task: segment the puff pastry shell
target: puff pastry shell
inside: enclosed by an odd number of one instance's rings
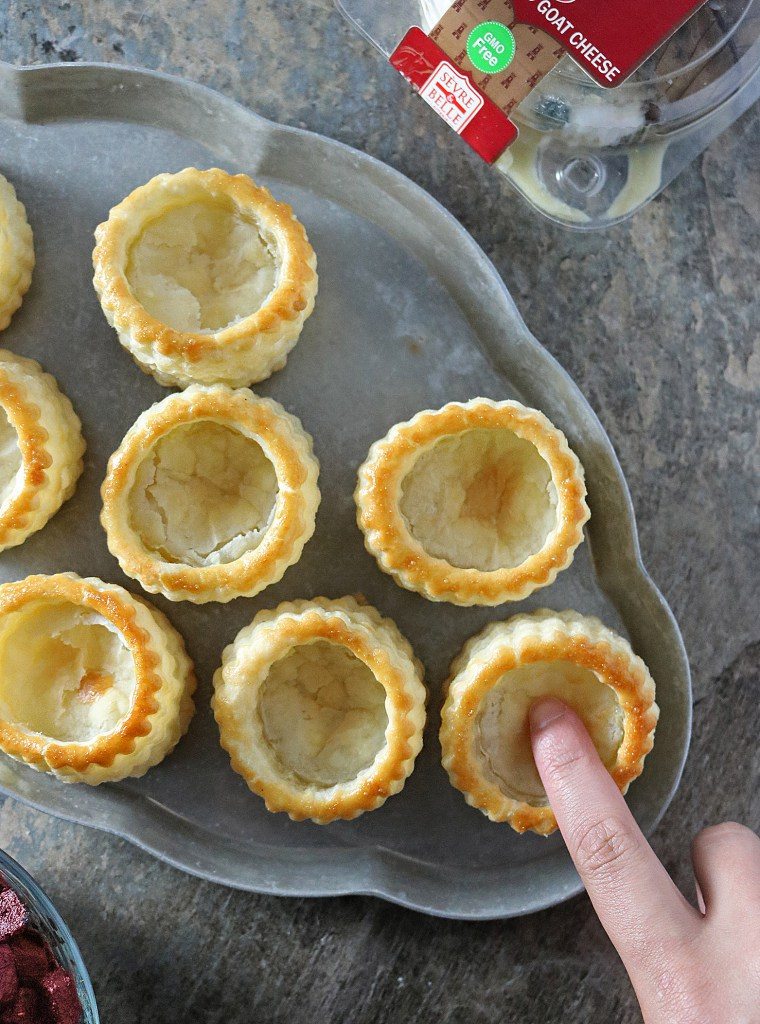
[[[422,745],[426,696],[420,664],[393,622],[350,597],[332,601],[320,599],[282,604],[276,610],[261,612],[224,653],[222,665],[215,675],[213,706],[223,746],[231,756],[232,765],[253,791],[263,797],[269,812],[287,812],[293,820],[311,819],[321,825],[337,819],[351,819],[381,806],[387,798],[402,789]]]
[[[68,574],[34,577],[0,586],[0,748],[5,754],[67,782],[99,783],[140,776],[166,756],[186,731],[193,712],[194,672],[181,638],[161,612],[117,586]]]
[[[80,422],[69,401],[59,390],[53,377],[45,373],[37,363],[0,349],[0,551],[19,545],[33,533],[41,529],[73,493],[83,467],[82,458],[85,449]]]
[[[558,828],[532,758],[527,712],[534,701],[545,695],[559,698],[574,709],[583,720],[608,770],[623,794],[642,771],[646,756],[652,748],[659,710],[655,702],[655,686],[648,669],[626,641],[595,619],[572,611],[558,612],[542,610],[491,625],[468,642],[453,664],[440,734],[444,764],[453,785],[464,793],[466,801],[495,821],[507,821],[518,832],[530,830],[546,836]]]
[[[149,592],[199,604],[253,595],[281,579],[287,568],[297,562],[314,529],[320,494],[317,483],[319,464],[313,453],[312,440],[297,419],[272,400],[256,397],[247,389],[233,390],[220,385],[211,388],[193,386],[154,405],[140,416],[110,460],[102,489],[103,507],[101,517],[111,553],[117,558],[123,571]]]
[[[0,174],[0,331],[8,326],[12,316],[21,304],[23,297],[30,285],[35,261],[32,232],[27,220],[24,206],[17,198],[15,190],[9,181]]]
[[[513,401],[495,402],[481,397],[464,404],[451,403],[436,411],[427,410],[392,428],[386,437],[374,444],[359,471],[356,493],[357,517],[367,548],[382,568],[401,585],[432,600],[462,605],[493,605],[522,599],[537,589],[553,582],[559,571],[567,567],[583,537],[583,524],[589,519],[583,470],[562,433],[541,413]]]
[[[161,174],[137,189],[110,211],[108,220],[96,229],[96,246],[93,254],[94,284],[107,319],[140,367],[165,386],[224,383],[238,388],[262,380],[283,366],[313,309],[318,285],[315,255],[305,231],[291,209],[243,174],[231,175],[217,168],[206,170],[188,168],[176,174]]]

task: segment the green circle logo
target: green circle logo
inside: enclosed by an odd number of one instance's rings
[[[516,46],[515,38],[510,28],[500,22],[488,21],[479,25],[470,33],[467,43],[467,54],[471,62],[476,69],[487,74],[498,74],[507,68],[514,58]]]

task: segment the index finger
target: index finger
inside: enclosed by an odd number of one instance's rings
[[[655,937],[663,938],[681,933],[692,924],[695,912],[681,894],[645,839],[616,784],[602,763],[581,721],[568,707],[553,698],[534,703],[530,713],[531,733],[534,758],[551,806],[569,851],[603,926],[625,961],[627,952],[641,955]]]

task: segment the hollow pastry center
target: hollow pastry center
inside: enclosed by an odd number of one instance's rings
[[[281,764],[302,785],[313,785],[326,788],[351,781],[362,771],[371,766],[384,744],[388,718],[385,708],[385,690],[366,665],[344,647],[322,640],[299,647],[272,665],[259,697],[259,711],[265,738]]]
[[[0,511],[11,499],[15,492],[18,474],[22,466],[22,458],[17,435],[4,410],[0,408]]]
[[[614,690],[602,682],[593,671],[568,661],[545,661],[519,667],[506,673],[484,699],[475,730],[475,740],[488,773],[503,792],[511,798],[538,805],[546,803],[546,795],[532,756],[528,714],[533,701],[545,696],[559,698],[575,710],[586,726],[604,764],[609,768],[614,764],[623,735],[623,712]]]
[[[38,605],[11,614],[0,636],[0,713],[2,717],[32,731],[62,742],[87,742],[100,735],[112,732],[130,711],[134,690],[134,672],[132,656],[115,628],[95,612],[66,602]]]
[[[196,201],[169,210],[149,223],[131,246],[126,269],[127,280],[134,295],[143,307],[160,322],[179,331],[216,331],[250,315],[261,307],[275,286],[277,271],[276,260],[271,248],[261,236],[258,225],[244,218],[236,208],[222,202]]]
[[[412,534],[429,554],[459,568],[487,571],[516,567],[542,548],[556,523],[557,496],[548,465],[533,445],[509,431],[488,428],[471,430],[442,438],[421,455],[403,481],[400,507]]]
[[[275,469],[257,442],[237,431],[213,421],[201,421],[177,427],[158,442],[139,466],[129,497],[129,514],[132,527],[139,535],[145,547],[165,561],[197,567],[233,562],[260,544],[272,517],[278,489]]]

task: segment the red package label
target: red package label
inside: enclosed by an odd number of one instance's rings
[[[540,29],[555,38],[575,61],[602,86],[611,87],[621,83],[706,1],[704,0],[510,0],[516,20]]]
[[[420,95],[463,140],[488,163],[494,162],[518,136],[517,127],[475,82],[471,74],[455,66],[445,52],[421,29],[411,28],[390,58],[390,62],[410,83]]]

